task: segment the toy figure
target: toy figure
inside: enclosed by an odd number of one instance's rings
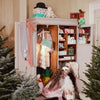
[[[49,7],[47,8],[46,17],[49,18],[55,18],[56,16],[53,11],[51,7]]]
[[[81,25],[85,24],[84,14],[85,12],[80,9],[79,10],[79,25]]]
[[[35,8],[34,6],[33,13],[32,17],[45,17],[46,11],[47,11],[47,7],[46,7],[45,3],[41,2],[39,2],[35,5],[37,6]]]
[[[37,75],[37,79],[38,87],[41,94],[43,87],[43,80],[44,79],[40,78],[40,74]]]
[[[48,80],[49,81],[52,74],[52,69],[51,71],[50,67],[47,67],[43,72],[42,74],[43,80],[44,85],[47,84]]]

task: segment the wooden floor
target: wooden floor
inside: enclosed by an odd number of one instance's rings
[[[81,100],[92,100],[89,98],[85,97],[85,95],[81,93],[80,94]],[[46,98],[41,95],[35,98],[37,99],[34,100],[45,100]],[[47,99],[47,100],[55,100],[57,99]],[[76,98],[76,100],[77,100],[77,99]]]
[[[41,95],[35,98],[37,99],[34,100],[45,100],[46,98]]]

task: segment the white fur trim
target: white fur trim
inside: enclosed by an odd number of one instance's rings
[[[65,71],[66,70],[70,71],[71,70],[67,67],[65,65],[62,69]]]

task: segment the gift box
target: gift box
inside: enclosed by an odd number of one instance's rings
[[[68,55],[74,55],[74,48],[69,48],[68,51]]]
[[[66,51],[59,51],[59,55],[66,55],[67,54]]]
[[[79,19],[79,13],[70,13],[70,18],[73,19]]]
[[[46,17],[46,15],[47,9],[41,8],[35,8],[34,10],[33,8],[33,13],[32,17]]]
[[[71,33],[71,29],[68,29],[66,28],[64,29],[65,33]]]

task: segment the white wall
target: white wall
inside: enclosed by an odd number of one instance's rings
[[[26,8],[27,13],[26,17],[29,18],[33,17],[32,16],[32,11],[33,7],[35,7],[37,2],[44,2],[48,8],[48,6],[51,6],[53,10],[58,17],[65,18],[70,18],[70,12],[78,12],[79,9],[81,9],[85,11],[86,12],[85,15],[86,24],[90,23],[89,22],[89,3],[93,2],[94,1],[100,1],[100,0],[27,0],[27,10]],[[20,19],[20,2],[23,0],[0,0],[0,27],[3,27],[1,26],[6,25],[6,27],[5,31],[2,32],[11,38],[9,40],[10,42],[9,44],[15,45],[14,44],[14,25],[15,21],[19,21]],[[25,10],[22,15],[25,14]],[[23,4],[25,4],[24,1]],[[25,1],[26,3],[26,0]]]
[[[9,37],[7,43],[7,45],[12,45],[13,47],[14,43],[14,22],[19,20],[19,0],[0,0],[0,28],[5,25],[6,27],[0,34],[1,35],[2,34],[4,36],[8,36]]]
[[[71,0],[30,0],[26,1],[28,2],[28,18],[31,18],[32,16],[32,10],[36,5],[38,2],[44,2],[45,3],[47,7],[50,6],[51,6],[53,10],[58,17],[64,18],[68,18],[68,14],[66,13],[69,13],[69,1]]]
[[[70,0],[70,12],[79,12],[79,9],[83,9],[81,10],[85,11],[85,17],[84,15],[85,19],[86,24],[89,24],[89,4],[92,2],[96,1],[100,1],[100,0]]]
[[[70,13],[73,12],[79,12],[79,9],[83,9],[81,10],[85,11],[85,18],[86,24],[89,24],[89,3],[93,2],[94,1],[99,1],[97,0],[27,0],[28,4],[28,18],[31,18],[32,16],[32,10],[36,5],[36,3],[40,2],[44,2],[48,8],[48,6],[51,6],[53,10],[58,17],[65,18],[70,18]]]

